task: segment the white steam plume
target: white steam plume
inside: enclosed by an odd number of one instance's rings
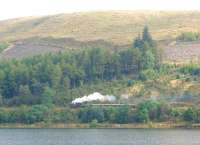
[[[84,96],[80,98],[76,98],[76,99],[72,101],[72,104],[74,104],[86,102],[97,101],[106,102],[106,101],[110,102],[114,102],[116,99],[116,97],[115,96],[105,95],[105,96],[97,92],[94,92],[94,93],[87,96]]]

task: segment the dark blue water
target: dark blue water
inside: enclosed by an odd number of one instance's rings
[[[0,129],[0,145],[200,145],[200,130],[190,129],[192,130],[186,129]]]

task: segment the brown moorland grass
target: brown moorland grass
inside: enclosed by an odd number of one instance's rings
[[[178,12],[156,11],[109,11],[105,12],[86,12],[82,13],[62,14],[50,16],[40,17],[28,17],[9,20],[3,21],[0,22],[0,40],[3,41],[17,40],[36,36],[43,37],[47,37],[51,36],[56,38],[65,37],[70,37],[74,38],[78,40],[94,40],[101,39],[118,44],[130,44],[134,38],[140,33],[144,26],[144,25],[148,25],[152,33],[153,37],[157,39],[157,40],[170,39],[175,37],[182,32],[193,31],[200,31],[200,12],[194,11],[186,12],[182,11]]]
[[[104,12],[88,12],[80,13],[62,14],[50,16],[38,17],[28,17],[9,20],[4,21],[0,21],[0,41],[8,41],[14,44],[12,48],[1,53],[1,57],[6,58],[21,58],[51,52],[58,52],[63,50],[80,48],[91,47],[99,47],[113,49],[118,49],[130,47],[133,40],[142,30],[145,25],[148,25],[151,33],[156,40],[165,40],[161,42],[166,62],[171,62],[180,63],[200,58],[200,42],[176,43],[172,45],[167,44],[178,35],[183,32],[200,32],[200,12],[196,11],[173,11],[169,12],[165,11],[106,11]],[[21,40],[26,38],[25,42]]]

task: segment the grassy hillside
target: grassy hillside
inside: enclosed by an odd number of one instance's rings
[[[149,28],[154,39],[159,40],[164,40],[161,47],[163,48],[164,52],[165,60],[170,61],[182,61],[200,58],[200,53],[199,48],[200,42],[174,43],[171,41],[183,32],[200,32],[200,12],[175,12],[153,11],[109,11],[107,12],[87,12],[83,13],[61,14],[52,16],[40,17],[28,17],[9,20],[4,21],[0,21],[0,42],[9,42],[9,49],[1,49],[2,53],[0,55],[1,58],[22,58],[50,52],[57,52],[69,49],[73,49],[91,47],[97,47],[117,50],[122,48],[126,48],[130,47],[134,39],[141,31],[146,24]]]
[[[22,18],[4,21],[0,21],[0,40],[17,40],[36,36],[43,37],[48,37],[50,36],[58,38],[63,37],[72,37],[78,40],[92,40],[101,39],[118,44],[130,44],[135,36],[141,31],[144,25],[148,25],[154,37],[159,40],[164,39],[168,39],[176,36],[182,32],[189,31],[200,31],[200,12],[164,12],[142,11],[111,11],[109,12],[91,12],[83,13],[63,14],[51,16],[41,17],[32,17]]]

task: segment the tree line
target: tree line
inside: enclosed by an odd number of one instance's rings
[[[25,124],[44,123],[87,123],[95,125],[97,123],[117,123],[121,124],[134,123],[163,122],[169,121],[174,123],[179,122],[200,123],[200,109],[195,107],[184,109],[173,107],[164,102],[157,101],[153,100],[146,100],[138,105],[135,109],[127,105],[116,107],[91,106],[87,106],[80,108],[73,109],[71,108],[59,108],[50,107],[43,105],[35,105],[31,106],[23,105],[19,107],[14,108],[10,108],[0,107],[0,123],[23,123]]]

